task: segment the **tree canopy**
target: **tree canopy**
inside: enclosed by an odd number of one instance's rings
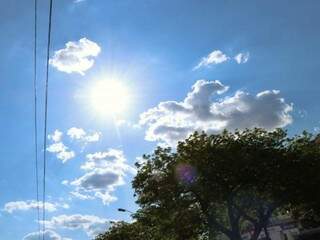
[[[176,149],[158,147],[153,154],[144,156],[144,163],[137,164],[138,172],[132,183],[140,210],[134,215],[136,222],[131,227],[138,226],[142,229],[149,229],[151,239],[175,239],[179,240],[206,239],[212,240],[221,235],[231,240],[241,240],[243,232],[250,232],[252,240],[256,240],[261,232],[266,231],[266,227],[271,216],[277,213],[295,214],[301,217],[307,211],[312,211],[315,215],[320,213],[320,199],[318,191],[320,184],[320,149],[316,138],[307,133],[290,138],[285,131],[278,129],[271,132],[261,129],[230,132],[225,131],[220,134],[211,135],[196,132],[183,141],[178,143]],[[113,238],[108,236],[116,229],[125,229],[126,224],[110,229],[102,240],[135,239],[132,234],[130,238]]]

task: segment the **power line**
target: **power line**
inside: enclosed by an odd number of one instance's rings
[[[40,228],[41,230],[40,223],[40,216],[39,195],[39,182],[38,161],[38,136],[37,115],[37,89],[36,84],[37,86],[37,0],[34,0],[34,70],[33,88],[34,92],[34,134],[35,154],[35,163],[36,183],[36,193],[37,207],[37,211],[38,229],[39,235],[38,239],[40,240]]]
[[[53,2],[54,1],[50,0],[49,13],[48,37],[47,47],[46,66],[46,72],[45,93],[45,99],[44,128],[44,132],[43,153],[43,198],[42,202],[43,206],[43,214],[42,218],[43,222],[43,232],[42,239],[45,240],[45,233],[46,225],[45,227],[46,211],[46,202],[45,204],[46,198],[46,159],[47,153],[46,155],[47,141],[47,126],[48,106],[48,90],[49,70],[49,58],[50,54],[51,38],[51,34],[52,14],[52,8]]]

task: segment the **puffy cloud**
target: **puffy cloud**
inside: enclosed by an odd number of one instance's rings
[[[97,198],[101,199],[104,204],[107,204],[117,199],[112,193],[116,187],[123,185],[125,183],[124,178],[128,173],[135,174],[136,170],[132,167],[127,164],[123,152],[119,150],[114,149],[110,149],[105,152],[98,152],[86,155],[87,161],[80,167],[85,171],[84,175],[70,182],[70,185],[75,187],[75,191],[70,192],[72,195],[80,199],[92,199]]]
[[[81,168],[85,170],[104,169],[111,169],[115,171],[121,172],[126,171],[132,171],[131,167],[130,166],[126,164],[126,160],[122,151],[115,149],[109,149],[108,151],[104,152],[98,152],[91,154],[87,154],[86,159],[87,157],[87,161],[82,165],[81,164]]]
[[[72,215],[61,215],[53,217],[49,220],[45,221],[46,227],[50,228],[51,229],[57,229],[59,228],[73,230],[82,230],[90,237],[94,237],[100,233],[104,232],[109,226],[109,220],[104,218],[102,218],[92,215],[87,215],[76,214]]]
[[[62,142],[62,138],[63,134],[60,130],[56,129],[53,134],[49,134],[48,137],[49,140],[53,141],[53,143],[47,147],[47,151],[53,153],[55,153],[57,158],[61,160],[64,163],[71,159],[75,157],[75,153],[74,151],[70,151],[68,147]]]
[[[48,139],[52,141],[53,143],[48,146],[47,149],[48,152],[55,153],[57,158],[61,160],[64,163],[71,159],[75,157],[75,152],[71,150],[62,142],[62,138],[63,134],[60,130],[56,129],[53,133],[48,135]],[[73,127],[69,129],[68,128],[67,135],[69,136],[71,140],[75,140],[80,141],[86,144],[91,142],[95,142],[99,141],[101,137],[101,133],[99,132],[95,132],[88,134],[84,129],[80,128]]]
[[[99,141],[101,134],[97,132],[94,133],[90,135],[88,135],[83,139],[87,142],[95,142]]]
[[[222,63],[230,59],[229,58],[229,57],[221,51],[219,50],[214,50],[207,56],[202,58],[200,62],[199,62],[197,66],[195,66],[194,70],[199,69],[199,68],[208,66]]]
[[[275,90],[267,90],[254,95],[244,91],[238,91],[233,95],[218,99],[212,99],[224,93],[229,88],[218,81],[211,81],[199,80],[192,86],[192,90],[182,102],[172,101],[162,102],[156,107],[148,110],[140,115],[140,124],[147,127],[146,134],[146,140],[153,141],[159,141],[173,146],[177,141],[185,139],[188,135],[195,131],[206,131],[209,133],[217,133],[225,129],[231,130],[257,127],[261,127],[270,130],[280,127],[284,127],[292,122],[292,117],[290,114],[293,109],[292,104],[286,103],[284,99],[280,96],[280,92]]]
[[[42,202],[37,203],[37,201],[33,200],[30,200],[26,201],[17,201],[9,202],[5,204],[3,210],[9,213],[12,213],[16,211],[26,211],[36,209],[37,209],[39,205],[39,208],[42,208]],[[54,203],[46,202],[46,209],[48,212],[52,212],[57,211],[58,208],[63,208],[65,209],[70,207],[66,204]]]
[[[72,139],[79,139],[83,138],[86,134],[86,132],[81,128],[71,127],[73,128],[71,128],[67,131],[67,135]]]
[[[57,158],[62,160],[63,164],[64,163],[69,160],[75,157],[75,153],[72,151],[64,151],[57,153]]]
[[[48,137],[48,139],[52,140],[54,142],[60,142],[62,137],[63,133],[57,129],[56,129],[53,134],[49,134]]]
[[[79,140],[85,142],[96,142],[100,140],[101,134],[102,133],[96,132],[95,132],[91,134],[87,134],[85,130],[81,128],[72,127],[67,131],[67,135],[73,140]]]
[[[250,56],[249,52],[244,52],[246,53],[238,53],[234,58],[235,61],[239,64],[243,64],[247,62],[248,62]]]
[[[72,182],[71,184],[76,186],[80,186],[85,189],[88,190],[102,190],[107,189],[116,185],[121,185],[122,183],[120,180],[120,176],[114,171],[106,169],[107,170],[98,169],[87,173],[80,178]]]
[[[192,88],[192,92],[188,93],[188,94],[184,102],[184,103],[188,108],[184,108],[183,104],[181,109],[173,109],[174,112],[178,111],[182,112],[186,109],[192,109],[193,112],[197,115],[199,119],[204,120],[205,120],[211,117],[211,99],[212,95],[219,94],[221,94],[228,90],[228,87],[223,85],[221,82],[217,81],[209,81],[199,80],[194,84]],[[168,106],[165,108],[169,109],[167,108],[171,106]],[[170,105],[172,106],[173,101]]]
[[[50,145],[49,146],[47,149],[47,151],[55,153],[57,153],[61,152],[66,151],[67,147],[61,142],[57,142],[59,143],[54,143]]]
[[[69,151],[69,148],[66,146],[61,142],[56,142],[48,146],[47,151],[52,153],[56,153],[56,157],[62,161],[64,163],[71,159],[75,157],[75,152],[73,151]]]
[[[97,57],[101,51],[100,46],[96,43],[86,38],[81,38],[78,42],[74,41],[66,42],[65,48],[55,51],[54,56],[50,60],[50,64],[60,71],[68,73],[72,73],[75,72],[84,75],[85,71],[86,71],[92,67],[94,63],[94,57]]]
[[[47,240],[73,240],[70,238],[64,238],[62,237],[57,233],[51,230],[46,230],[44,233],[44,239]],[[41,237],[43,236],[43,231],[39,232],[41,233],[37,232],[30,233],[25,236],[24,236],[23,240],[37,240]]]

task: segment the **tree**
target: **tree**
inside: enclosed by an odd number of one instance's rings
[[[96,240],[134,240],[139,239],[162,240],[212,240],[222,235],[231,240],[241,240],[244,232],[251,232],[251,240],[256,240],[263,230],[268,238],[267,224],[271,216],[275,214],[290,214],[297,218],[308,222],[309,227],[319,223],[320,215],[320,195],[318,190],[320,186],[320,137],[315,137],[305,132],[301,135],[289,138],[285,131],[279,129],[271,132],[260,129],[230,132],[226,131],[220,134],[212,135],[196,132],[184,141],[179,143],[175,151],[169,148],[158,147],[153,154],[144,156],[145,161],[142,165],[137,163],[138,172],[132,183],[140,209],[133,216],[135,221],[131,223],[120,222],[115,224],[104,234],[99,236]]]
[[[190,232],[192,232],[193,228],[188,229],[184,227],[178,228],[173,231],[169,231],[173,229],[168,227],[170,223],[171,226],[173,223],[170,219],[165,219],[159,218],[159,214],[163,216],[163,213],[159,213],[155,214],[154,209],[141,209],[134,215],[135,221],[131,223],[123,222],[116,222],[104,233],[97,236],[94,240],[139,240],[143,239],[154,240],[164,240],[187,239],[181,237],[186,236],[190,236]],[[184,226],[184,222],[180,221],[177,225]],[[184,229],[186,232],[179,231],[178,229]],[[188,216],[187,219],[189,220],[193,219]],[[199,238],[194,238],[195,240]]]
[[[291,199],[289,209],[293,216],[299,220],[303,228],[312,228],[320,226],[320,194],[319,190],[320,182],[320,170],[319,166],[320,160],[320,135],[314,136],[304,131],[303,134],[292,141],[290,147],[291,157],[289,158],[294,159],[291,163],[290,169],[287,170],[287,179],[282,180],[287,182],[287,197]]]
[[[260,129],[237,131],[233,133],[225,131],[217,135],[211,135],[195,133],[184,141],[179,143],[175,152],[168,148],[158,147],[153,154],[144,156],[146,163],[138,166],[139,170],[133,182],[138,204],[144,209],[153,209],[150,213],[160,223],[166,220],[166,231],[179,232],[180,227],[176,222],[183,218],[183,227],[193,229],[186,237],[179,234],[173,239],[192,239],[197,235],[199,239],[207,237],[211,240],[216,238],[217,234],[222,234],[231,240],[241,240],[243,231],[251,231],[251,240],[256,240],[262,230],[266,231],[266,227],[270,218],[276,211],[285,209],[289,211],[307,199],[300,196],[311,188],[303,189],[312,182],[312,186],[319,186],[319,176],[315,180],[300,172],[307,162],[308,175],[314,177],[319,168],[319,153],[311,137],[306,134],[292,138],[288,138],[286,132],[280,129],[270,132]],[[197,222],[193,223],[189,217],[181,218],[189,215],[196,218]],[[310,199],[309,203],[316,203]]]
[[[146,232],[149,230],[147,227],[143,226],[138,222],[129,223],[123,222],[115,222],[106,233],[98,235],[95,239],[98,240],[131,240],[152,239],[156,239],[152,236],[151,238],[150,233]]]

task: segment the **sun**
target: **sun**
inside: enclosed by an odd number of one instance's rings
[[[89,91],[89,99],[91,106],[95,112],[101,115],[114,115],[124,113],[128,106],[129,102],[129,93],[125,85],[119,81],[113,80],[109,80],[111,81],[105,80],[107,81],[99,81],[93,84],[93,85]]]

